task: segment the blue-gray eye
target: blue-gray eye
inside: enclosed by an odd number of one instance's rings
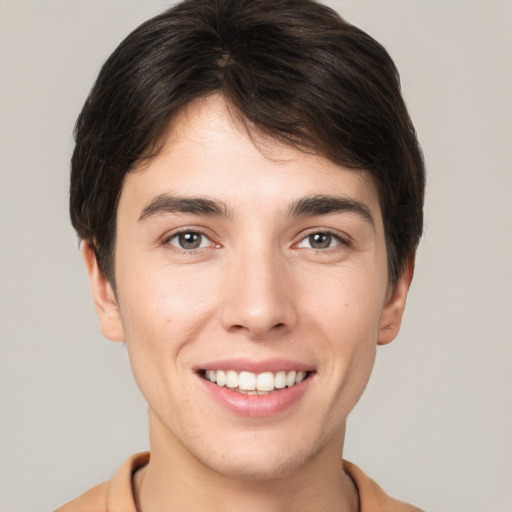
[[[326,232],[316,232],[318,233],[313,233],[304,238],[297,246],[303,248],[305,247],[319,250],[331,248],[340,244],[340,241],[338,237],[330,233]]]
[[[168,242],[169,244],[181,249],[190,250],[203,248],[211,245],[211,241],[203,234],[196,232],[189,231],[191,232],[185,232],[179,233],[171,237]]]

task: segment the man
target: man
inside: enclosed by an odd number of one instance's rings
[[[422,228],[424,169],[420,148],[400,93],[398,74],[387,52],[375,41],[324,6],[309,0],[187,0],[142,25],[127,37],[106,62],[78,120],[71,181],[71,217],[80,239],[102,332],[109,339],[126,343],[134,376],[149,406],[150,453],[131,456],[112,478],[59,510],[64,511],[303,511],[411,511],[419,509],[390,498],[355,465],[342,460],[346,420],[369,380],[377,345],[391,342],[398,334]]]

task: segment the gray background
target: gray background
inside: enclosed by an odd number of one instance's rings
[[[375,370],[366,393],[350,418],[345,456],[357,463],[391,494],[433,511],[512,512],[512,157],[512,1],[334,1],[329,4],[381,41],[393,56],[402,74],[404,93],[424,149],[429,173],[426,227],[402,333],[392,345],[380,348]],[[133,381],[123,346],[107,342],[100,335],[75,237],[69,224],[67,210],[68,163],[72,145],[72,125],[102,62],[129,31],[148,17],[161,11],[166,3],[157,0],[57,1],[0,0],[0,267],[1,299],[0,510],[12,512],[48,511],[109,476],[130,453],[147,448],[146,409]]]

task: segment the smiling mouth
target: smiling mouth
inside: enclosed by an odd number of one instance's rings
[[[265,372],[257,374],[247,371],[238,372],[233,370],[202,370],[199,373],[202,378],[218,386],[228,388],[229,390],[248,395],[266,395],[277,392],[283,389],[292,387],[309,378],[312,372],[302,371],[289,371]]]

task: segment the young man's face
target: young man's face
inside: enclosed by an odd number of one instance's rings
[[[363,173],[348,170],[321,158],[260,138],[256,146],[231,118],[221,96],[193,103],[179,119],[160,154],[139,169],[126,176],[118,208],[115,260],[116,296],[98,272],[90,249],[85,250],[103,333],[112,340],[125,340],[136,380],[149,405],[153,455],[159,451],[222,474],[248,478],[272,478],[327,458],[339,459],[343,443],[345,420],[365,387],[373,365],[377,344],[392,341],[398,331],[410,277],[407,272],[392,290],[388,282],[385,239],[377,191],[372,180]],[[251,389],[259,381],[260,392],[234,389],[237,385]]]

